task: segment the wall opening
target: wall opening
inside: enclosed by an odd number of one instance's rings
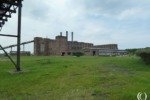
[[[97,55],[96,54],[96,51],[93,51],[93,56]]]
[[[63,52],[62,51],[61,56],[64,56],[65,54],[65,52]]]

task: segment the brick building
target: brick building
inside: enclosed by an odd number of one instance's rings
[[[73,31],[71,34],[71,41],[68,41],[68,31],[66,31],[66,36],[62,36],[62,32],[61,31],[60,35],[55,37],[55,39],[50,39],[46,38],[36,37],[34,39],[34,55],[47,55],[45,56],[52,55],[70,55],[75,52],[81,52],[85,54],[86,55],[110,55],[108,56],[115,55],[122,55],[126,54],[126,51],[124,50],[118,50],[118,46],[117,44],[113,44],[97,45],[93,45],[92,43],[88,43],[75,41],[73,39]]]
[[[34,39],[34,54],[37,55],[48,55],[46,56],[51,55],[71,55],[71,53],[76,52],[84,52],[82,51],[84,48],[88,48],[93,47],[93,44],[91,43],[87,43],[75,41],[73,41],[73,31],[71,37],[72,38],[71,41],[68,41],[68,31],[66,31],[66,36],[62,36],[62,33],[60,33],[60,35],[55,37],[55,39],[50,39],[46,38],[36,37]]]

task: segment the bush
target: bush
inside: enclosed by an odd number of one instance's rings
[[[127,53],[131,55],[135,55],[137,50],[139,49],[126,49]]]
[[[85,55],[81,52],[75,52],[74,51],[73,56],[79,57]]]
[[[144,48],[146,49],[137,50],[136,55],[140,57],[141,57],[141,58],[146,64],[150,64],[150,48]]]

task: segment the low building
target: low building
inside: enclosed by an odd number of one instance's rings
[[[23,56],[30,56],[31,54],[31,52],[29,51],[20,51],[20,55]],[[17,51],[10,51],[10,55],[12,56],[16,56],[17,55]]]
[[[121,55],[125,55],[128,53],[124,50],[120,50],[118,49],[118,45],[116,44],[106,44],[102,45],[96,45],[90,48],[84,49],[84,54],[89,55],[96,56],[94,55],[101,56],[108,56]]]
[[[125,55],[128,53],[124,50],[113,49],[103,48],[87,48],[89,49],[84,49],[84,54],[94,56],[114,56]]]

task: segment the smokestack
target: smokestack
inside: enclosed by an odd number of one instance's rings
[[[68,42],[68,31],[66,31],[66,36]]]
[[[62,32],[60,32],[60,36],[62,36]]]
[[[71,40],[73,43],[73,32],[71,32]]]

